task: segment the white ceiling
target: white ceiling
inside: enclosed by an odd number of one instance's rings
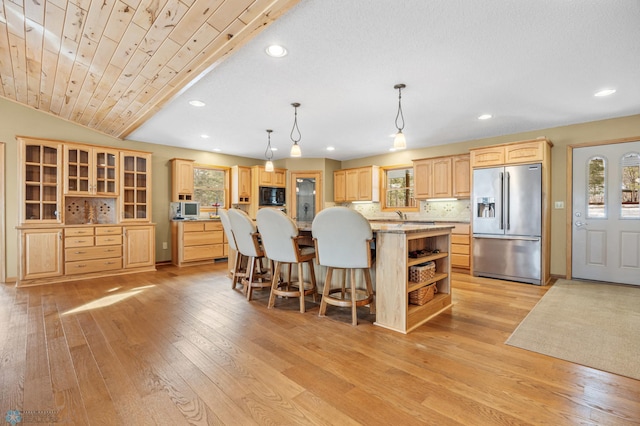
[[[304,0],[231,56],[164,106],[160,111],[130,135],[129,139],[243,156],[263,159],[267,140],[266,129],[273,129],[272,145],[279,148],[273,159],[288,157],[294,112],[291,102],[299,102],[298,117],[303,157],[323,157],[344,160],[386,153],[391,145],[398,100],[395,83],[407,84],[401,95],[406,124],[404,131],[409,149],[438,145],[640,113],[640,1],[636,0],[401,0]],[[267,56],[263,50],[273,42],[285,46],[290,53],[280,60]],[[602,98],[594,97],[594,93],[605,88],[617,89],[615,94]],[[194,98],[207,102],[204,108],[194,108],[187,103]],[[482,121],[476,118],[483,113],[493,114],[493,119]],[[336,151],[326,152],[326,146],[334,146]]]

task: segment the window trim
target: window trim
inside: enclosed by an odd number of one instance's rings
[[[194,171],[194,195],[195,193],[195,169],[201,169],[218,170],[224,172],[224,190],[225,194],[224,198],[225,202],[225,207],[228,208],[231,206],[230,181],[230,173],[231,167],[215,165],[208,164],[194,163],[193,167]],[[214,207],[210,206],[200,205],[200,212],[214,212]]]
[[[411,212],[419,212],[419,200],[415,198],[415,172],[414,175],[414,187],[413,185],[415,205],[414,207],[388,207],[386,204],[387,182],[387,172],[391,170],[408,169],[413,169],[413,164],[396,164],[398,165],[384,166],[380,166],[380,180],[381,178],[380,187],[380,210],[384,212],[394,211]]]

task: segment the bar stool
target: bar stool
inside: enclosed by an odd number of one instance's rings
[[[242,286],[241,280],[246,277],[246,269],[241,268],[244,261],[246,266],[247,257],[241,254],[241,253],[238,249],[232,229],[228,213],[225,209],[219,210],[219,214],[229,247],[229,248],[235,252],[234,266],[230,271],[232,275],[232,289],[235,289],[239,282]],[[243,292],[246,293],[246,288],[243,287]]]
[[[324,286],[319,315],[325,316],[327,304],[342,307],[352,307],[352,325],[357,325],[357,306],[369,305],[370,313],[375,313],[375,304],[370,272],[372,261],[370,246],[373,236],[370,224],[366,218],[357,211],[344,207],[332,207],[323,210],[316,216],[312,224],[312,234],[315,242],[318,264],[328,267]],[[333,273],[335,269],[346,271],[350,269],[350,290],[345,292],[343,281],[342,288],[331,289]],[[356,289],[355,270],[362,269],[366,288]],[[334,295],[340,291],[340,296]]]
[[[254,288],[265,288],[270,287],[270,280],[267,279],[267,272],[263,270],[261,262],[265,257],[263,249],[260,243],[259,236],[256,226],[247,213],[238,209],[229,209],[228,212],[232,230],[237,247],[240,253],[248,258],[248,262],[246,272],[246,277],[242,279],[242,283],[246,283],[246,294],[247,300],[251,300],[252,294]]]
[[[301,314],[305,312],[305,295],[313,295],[315,301],[317,297],[317,289],[313,264],[315,257],[315,251],[313,247],[305,247],[300,245],[301,237],[295,222],[278,209],[270,208],[263,208],[258,211],[256,218],[259,231],[266,256],[276,264],[272,269],[272,279],[270,296],[268,305],[271,309],[274,305],[276,296],[291,297],[299,297]],[[291,264],[298,264],[298,285],[291,283]],[[280,281],[280,271],[282,265],[288,265],[289,269],[288,279],[285,283]],[[310,282],[305,286],[302,265],[306,263],[308,265]],[[289,287],[295,286],[294,290]]]

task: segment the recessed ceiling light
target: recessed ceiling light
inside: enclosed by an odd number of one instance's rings
[[[276,147],[271,147],[271,150],[274,151],[278,151],[278,148]]]
[[[283,46],[277,45],[269,45],[265,50],[268,55],[272,57],[278,58],[286,56],[288,52],[287,51]]]
[[[213,151],[216,152],[220,152],[222,151],[221,148],[213,148]]]
[[[209,135],[205,134],[201,134],[201,136],[200,134],[201,138],[205,139],[209,138]]]
[[[594,96],[599,97],[603,97],[608,96],[616,92],[616,90],[614,89],[605,89],[595,93]]]
[[[197,100],[193,100],[189,101],[189,104],[195,107],[202,107],[206,105],[204,102]]]
[[[477,119],[482,120],[486,120],[492,118],[492,115],[490,114],[483,114],[477,117],[479,118]]]
[[[396,148],[392,148],[394,147],[390,148],[389,149],[390,152],[395,152],[396,150]]]
[[[334,151],[335,149],[335,147],[331,146],[329,146],[325,149],[328,151]]]

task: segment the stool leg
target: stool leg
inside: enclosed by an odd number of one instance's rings
[[[232,289],[235,289],[237,284],[238,274],[240,270],[241,264],[241,253],[238,251],[236,251],[234,269],[233,267],[232,284]]]
[[[247,267],[248,274],[247,285],[247,300],[251,300],[253,288],[253,284],[252,286],[254,275],[254,271],[256,267],[256,259],[255,257],[251,257],[249,263]]]
[[[317,286],[315,277],[314,260],[312,259],[307,262],[309,267],[310,273],[310,279],[312,287],[312,293],[314,302],[317,302],[317,295],[318,297]]]
[[[325,298],[329,296],[329,291],[330,291],[333,268],[328,266],[323,292],[323,298],[322,296],[319,312],[319,316],[325,316],[326,309],[327,305]]]
[[[298,264],[298,275],[300,302],[300,312],[303,313],[305,312],[305,290],[303,272],[303,265],[300,261]]]
[[[366,286],[368,294],[372,299],[371,303],[369,305],[369,309],[371,314],[376,314],[375,297],[374,292],[372,287],[372,283],[370,271],[367,267],[363,269],[364,279],[365,277]]]
[[[355,269],[352,268],[350,272],[351,286],[351,294],[352,316],[352,325],[357,326],[357,307],[356,303],[357,301],[355,273]]]
[[[272,279],[271,290],[268,303],[268,308],[273,308],[275,301],[275,294],[274,292],[277,288],[279,283],[281,262],[275,262],[275,266],[273,266],[272,273]]]

